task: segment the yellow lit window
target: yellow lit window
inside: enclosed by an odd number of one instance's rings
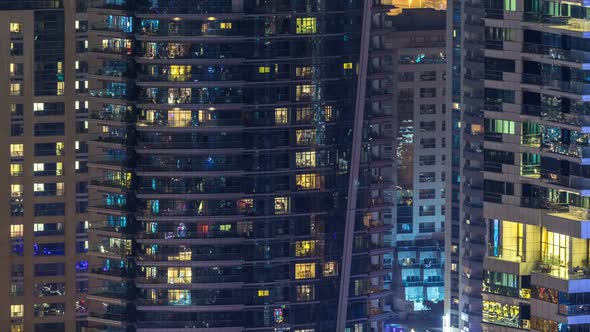
[[[288,123],[288,109],[286,108],[275,108],[275,124],[278,125],[283,125]]]
[[[63,155],[65,146],[63,142],[56,142],[55,147],[56,145],[56,155],[59,156]]]
[[[24,332],[24,328],[22,323],[11,323],[11,328],[10,332]]]
[[[44,183],[34,183],[34,192],[41,192],[45,191],[45,188]]]
[[[232,225],[230,224],[224,224],[219,226],[220,231],[231,231]]]
[[[10,24],[10,32],[13,33],[18,33],[22,32],[22,23],[12,22]]]
[[[299,34],[312,34],[317,33],[317,21],[315,17],[305,17],[303,18],[297,18],[296,21],[296,33]]]
[[[56,165],[56,175],[63,175],[63,163],[61,162],[57,162]]]
[[[22,84],[20,83],[10,83],[10,95],[13,96],[21,96],[22,94]]]
[[[332,120],[333,114],[333,110],[332,106],[325,106],[324,109],[324,113],[325,121],[329,122],[330,121]]]
[[[230,22],[221,22],[220,24],[220,28],[223,29],[232,29],[232,23]]]
[[[169,110],[168,113],[168,126],[171,127],[190,127],[192,122],[192,111],[188,110]]]
[[[58,81],[57,84],[57,90],[56,94],[59,95],[64,95],[65,83],[62,81]]]
[[[337,266],[336,262],[331,261],[329,262],[325,262],[323,265],[323,276],[326,277],[336,276],[338,273]]]
[[[311,77],[312,73],[312,69],[310,66],[306,66],[304,67],[296,67],[296,77],[301,78],[307,78]]]
[[[295,264],[295,279],[308,279],[315,278],[315,263],[297,263],[299,264]]]
[[[316,89],[315,85],[297,85],[296,88],[296,100],[298,101],[312,99],[317,99],[316,96]]]
[[[63,73],[63,62],[59,61],[57,63],[57,73],[59,74]]]
[[[190,79],[191,75],[192,67],[187,65],[171,65],[169,69],[169,79],[172,81],[185,81]]]
[[[303,129],[299,130],[296,130],[296,141],[297,145],[312,145],[316,143],[316,131],[313,129]]]
[[[316,241],[311,240],[313,241],[297,241],[295,247],[295,252],[297,257],[306,257],[314,254],[316,245]]]
[[[347,70],[352,69],[353,69],[353,65],[352,62],[348,62],[343,64],[343,68]]]
[[[10,230],[11,237],[22,237],[24,228],[23,224],[17,224],[15,225],[11,225]]]
[[[306,151],[302,152],[296,152],[296,167],[299,168],[307,168],[316,167],[316,152],[314,151]]]
[[[290,209],[290,201],[288,197],[274,197],[275,214],[284,214],[289,213]]]
[[[259,73],[263,74],[270,73],[271,69],[269,66],[259,66]]]
[[[268,297],[270,293],[271,292],[267,289],[263,290],[258,290],[258,297]]]
[[[10,154],[12,157],[16,157],[23,156],[24,154],[24,145],[22,144],[11,144],[10,147]]]
[[[16,73],[16,64],[14,63],[10,63],[9,66],[9,72],[10,76],[14,76]]]
[[[57,182],[56,185],[56,195],[59,196],[63,196],[64,194],[64,182]]]
[[[21,164],[11,164],[10,167],[10,172],[11,176],[21,176],[23,173],[23,165]]]
[[[11,197],[21,197],[22,195],[22,185],[20,184],[11,184]]]
[[[189,267],[179,267],[181,268],[173,267],[169,267],[167,276],[168,284],[189,283],[191,283],[192,279],[192,269]]]
[[[19,318],[24,316],[24,305],[20,304],[14,304],[12,305],[11,306],[11,318]]]
[[[191,295],[190,290],[168,290],[168,299],[171,304],[178,304],[183,305],[190,304],[191,302]]]
[[[297,188],[302,190],[321,189],[323,186],[323,176],[316,174],[311,173],[313,174],[297,174],[296,177],[296,184]]]

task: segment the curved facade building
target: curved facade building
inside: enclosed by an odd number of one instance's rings
[[[90,199],[90,273],[88,331],[349,331],[381,331],[389,315],[387,303],[390,247],[386,235],[391,227],[391,144],[376,120],[388,107],[387,77],[381,73],[387,62],[380,57],[380,35],[369,36],[371,28],[379,28],[387,6],[358,0],[209,0],[155,0],[147,1],[95,0],[88,9],[90,54],[89,59],[92,145]]]

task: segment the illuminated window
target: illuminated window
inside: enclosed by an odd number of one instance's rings
[[[336,276],[338,273],[337,266],[336,262],[330,261],[332,262],[325,262],[323,265],[323,276],[326,277]]]
[[[224,225],[220,225],[219,228],[220,231],[231,231],[232,227],[232,225],[230,224],[222,224]]]
[[[189,305],[192,303],[191,300],[191,295],[190,290],[168,290],[168,300],[170,304],[177,305]]]
[[[58,74],[62,74],[63,72],[63,62],[59,61],[57,63],[57,72]]]
[[[515,121],[496,119],[485,119],[484,123],[485,127],[485,132],[487,133],[510,134],[515,135]]]
[[[13,318],[19,318],[24,316],[24,305],[20,304],[13,304],[15,305],[11,305],[11,313],[10,317]]]
[[[324,113],[325,121],[327,121],[328,122],[333,120],[333,110],[332,106],[325,106],[324,109]]]
[[[56,175],[63,175],[63,163],[61,162],[57,162],[56,165]]]
[[[10,236],[13,237],[22,237],[23,235],[24,228],[23,224],[17,224],[15,225],[11,225],[10,228]]]
[[[41,192],[45,191],[45,187],[44,183],[34,183],[34,192]]]
[[[187,283],[191,283],[192,279],[192,269],[189,267],[169,267],[168,270],[167,278],[168,280],[168,284],[176,284],[180,283],[183,284]]]
[[[56,195],[59,196],[63,196],[64,194],[64,182],[56,182]]]
[[[22,23],[12,22],[10,24],[10,32],[13,33],[21,33],[22,31]]]
[[[174,81],[185,81],[190,80],[191,76],[192,66],[184,65],[171,65],[169,69],[169,80]]]
[[[65,83],[63,81],[59,81],[57,82],[56,93],[58,95],[64,95],[65,87]]]
[[[22,185],[20,184],[11,184],[11,197],[21,197],[22,195]]]
[[[268,297],[270,293],[271,292],[267,289],[263,290],[258,290],[258,297]]]
[[[297,85],[296,88],[296,101],[309,100],[315,100],[317,99],[316,92],[316,86],[314,85]]]
[[[44,111],[44,103],[34,103],[33,105],[33,109],[35,112],[40,111]]]
[[[13,96],[21,96],[22,94],[22,84],[20,83],[10,83],[10,95]]]
[[[296,21],[296,33],[299,34],[312,34],[317,33],[317,21],[315,17],[305,17],[303,18],[297,18]]]
[[[259,66],[259,73],[264,74],[270,73],[271,69],[269,66]]]
[[[296,130],[296,141],[297,145],[312,145],[316,143],[316,131],[313,129],[299,129],[301,130]]]
[[[237,204],[239,209],[240,213],[248,213],[252,211],[254,207],[253,199],[240,199]]]
[[[10,167],[10,172],[11,176],[22,176],[23,172],[23,165],[21,164],[11,164]]]
[[[288,123],[288,109],[286,108],[275,108],[275,124],[278,125],[283,125]]]
[[[232,29],[232,23],[230,22],[221,22],[220,24],[220,28],[223,29]]]
[[[274,206],[275,214],[284,214],[289,213],[290,209],[290,199],[287,197],[275,197],[274,200]]]
[[[296,77],[299,78],[308,78],[312,76],[312,67],[308,66],[304,67],[296,67]]]
[[[65,146],[63,142],[56,142],[55,147],[56,145],[56,155],[59,156],[63,155]]]
[[[10,332],[24,332],[24,327],[22,323],[11,323],[11,328]]]
[[[297,301],[313,301],[314,299],[314,285],[297,285]]]
[[[306,151],[302,152],[296,152],[296,167],[299,168],[309,168],[316,167],[316,152],[314,151]]]
[[[297,263],[299,264],[295,264],[295,279],[308,279],[315,278],[315,263]]]
[[[310,241],[297,241],[295,244],[295,253],[297,257],[305,257],[313,255],[315,252],[316,243],[315,239]]]
[[[168,126],[171,127],[190,127],[192,124],[192,111],[188,110],[169,110],[167,116],[168,114]]]
[[[302,190],[321,189],[323,186],[323,176],[316,174],[311,173],[313,174],[297,174],[296,177],[296,184],[297,188]]]
[[[347,62],[349,63],[344,63],[343,65],[343,69],[350,70],[348,69],[353,69],[353,63],[351,62]]]
[[[482,320],[485,322],[506,326],[518,328],[520,327],[520,309],[518,305],[506,304],[498,302],[493,301],[483,300]]]

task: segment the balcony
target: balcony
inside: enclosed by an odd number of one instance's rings
[[[571,316],[590,315],[590,304],[559,304],[558,311],[559,314],[565,316]]]
[[[545,45],[529,43],[523,43],[523,52],[527,53],[540,54],[545,58],[549,58],[557,60],[571,62],[575,63],[586,64],[590,63],[590,52],[588,52],[577,50],[565,50],[558,48]]]

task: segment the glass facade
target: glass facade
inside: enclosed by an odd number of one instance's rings
[[[384,259],[392,250],[384,234],[389,229],[378,222],[392,206],[392,188],[371,180],[393,156],[384,143],[371,144],[362,120],[369,113],[382,111],[378,89],[365,89],[365,80],[380,67],[378,61],[367,68],[369,21],[373,17],[377,27],[388,8],[375,1],[221,1],[139,1],[106,0],[93,2],[89,10],[89,70],[96,79],[89,86],[91,147],[90,220],[90,261],[89,331],[138,331],[207,328],[213,329],[297,331],[332,331],[345,327],[360,331],[381,329],[389,314],[385,301],[390,291],[384,281],[389,271]],[[347,197],[357,197],[350,211]]]

